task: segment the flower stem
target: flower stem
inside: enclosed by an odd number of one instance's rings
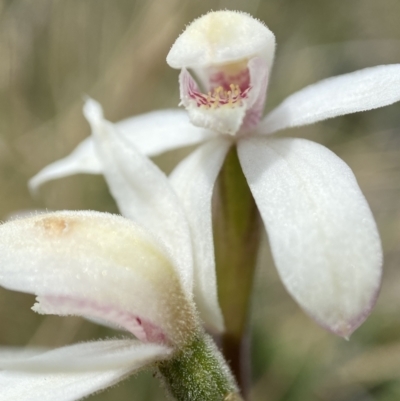
[[[162,362],[158,364],[159,371],[167,389],[172,396],[178,401],[242,401],[233,377],[222,356],[209,336],[199,331],[186,346],[178,350],[171,359]]]
[[[222,347],[224,356],[229,363],[243,393],[246,394],[250,383],[250,368],[248,318],[255,267],[260,240],[261,226],[261,220],[254,200],[242,171],[235,146],[228,154],[218,179],[214,196],[214,238],[219,300],[225,322],[226,331],[222,338]]]

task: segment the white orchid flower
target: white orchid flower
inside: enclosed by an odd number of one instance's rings
[[[106,178],[123,214],[129,219],[120,216],[90,211],[70,211],[46,213],[10,221],[0,226],[0,285],[9,289],[35,294],[37,302],[32,309],[40,314],[77,315],[122,329],[136,337],[77,344],[35,355],[35,350],[0,349],[0,374],[0,401],[22,400],[43,401],[63,401],[76,400],[114,384],[131,374],[146,367],[157,368],[171,392],[178,400],[223,399],[230,394],[232,400],[239,400],[236,386],[228,368],[211,341],[204,337],[193,296],[194,274],[192,239],[187,219],[178,199],[167,178],[153,163],[130,145],[115,131],[114,126],[103,119],[100,107],[94,102],[87,102],[85,112],[92,125],[93,141],[107,171]],[[215,311],[209,320],[214,322],[215,330],[223,327],[216,296],[216,282],[211,280],[202,296],[197,299],[198,307]],[[187,398],[185,394],[200,390],[188,380],[194,373],[202,375],[202,359],[205,354],[208,359],[206,364],[208,380],[198,398]],[[173,363],[190,364],[179,370]],[[178,374],[186,375],[186,384],[178,385],[183,380]]]
[[[177,166],[169,179],[182,200],[188,218],[194,246],[195,271],[194,290],[196,299],[202,299],[209,280],[215,281],[215,267],[211,229],[211,197],[214,184],[229,146],[236,146],[243,171],[258,207],[268,234],[274,260],[281,278],[288,291],[304,310],[323,326],[341,336],[348,337],[365,319],[376,301],[381,279],[382,253],[378,231],[369,207],[350,168],[333,153],[321,145],[302,139],[272,139],[271,134],[286,128],[310,124],[340,115],[382,107],[400,100],[400,65],[383,65],[327,79],[307,87],[292,95],[261,119],[274,53],[275,42],[274,35],[264,24],[243,12],[220,11],[207,14],[191,23],[173,45],[166,61],[173,67],[181,69],[180,80],[181,102],[189,112],[174,110],[157,111],[124,120],[114,125],[127,143],[132,143],[148,157],[168,150],[197,143],[204,143]],[[109,166],[95,149],[89,137],[71,155],[46,167],[31,180],[30,185],[33,190],[46,181],[76,173],[109,173]],[[203,320],[216,328],[222,321],[215,307],[217,301],[209,297],[200,308]],[[191,69],[199,79],[199,86],[187,70]]]

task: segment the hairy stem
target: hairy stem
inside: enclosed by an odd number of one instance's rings
[[[178,401],[243,401],[240,396],[234,379],[220,352],[219,352],[211,338],[204,333],[198,332],[186,346],[178,350],[171,359],[161,362],[158,367],[162,378],[169,393]]]
[[[222,345],[223,353],[231,368],[244,394],[247,392],[250,382],[250,373],[248,322],[248,315],[253,284],[254,272],[259,245],[261,226],[261,220],[254,200],[242,171],[238,158],[236,147],[232,147],[228,154],[218,179],[214,196],[214,238],[218,286],[218,294],[221,308],[224,316],[226,331],[222,338]]]

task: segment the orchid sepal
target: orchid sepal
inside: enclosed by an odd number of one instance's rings
[[[35,294],[38,300],[33,310],[48,314],[91,316],[113,323],[135,335],[143,341],[170,344],[180,344],[196,327],[196,312],[192,302],[183,289],[179,275],[164,246],[139,226],[119,216],[96,212],[55,212],[24,219],[11,221],[0,226],[0,246],[2,257],[0,272],[0,284],[6,288]]]

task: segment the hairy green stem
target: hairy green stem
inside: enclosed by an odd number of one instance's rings
[[[171,359],[161,362],[158,367],[162,379],[169,393],[178,401],[243,401],[240,396],[234,379],[222,356],[216,347],[212,339],[204,333],[198,332],[187,345],[176,352]]]
[[[214,195],[213,225],[219,300],[225,322],[226,331],[222,338],[222,348],[224,356],[229,363],[243,393],[246,394],[250,383],[250,373],[248,318],[256,260],[259,246],[261,229],[261,221],[260,216],[239,162],[236,147],[232,147],[228,154],[218,179]]]

